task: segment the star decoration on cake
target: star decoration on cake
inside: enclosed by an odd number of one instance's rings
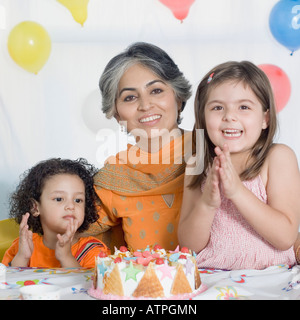
[[[193,270],[195,267],[194,263],[190,260],[188,259],[185,266],[186,266],[186,275],[188,275],[189,273],[193,274],[191,273],[195,270]]]
[[[170,253],[178,253],[180,251],[179,244],[174,251],[171,251],[170,249]]]
[[[103,278],[105,273],[105,272],[107,269],[106,265],[102,262],[99,266],[98,269],[99,267],[99,271]]]
[[[124,257],[123,259],[126,261],[130,261],[131,260],[136,261],[137,259],[137,257]]]
[[[169,258],[169,260],[173,262],[178,261],[178,260],[180,256],[180,254],[178,253],[173,253]]]
[[[162,275],[161,280],[162,280],[166,277],[170,278],[171,279],[173,278],[171,273],[174,268],[175,270],[175,267],[170,267],[166,261],[163,266],[156,269],[162,272]]]
[[[126,273],[126,277],[125,281],[129,280],[130,279],[134,279],[132,280],[137,281],[136,276],[140,271],[141,273],[141,270],[135,267],[134,266],[132,262],[131,260],[129,266],[123,269],[122,271]]]

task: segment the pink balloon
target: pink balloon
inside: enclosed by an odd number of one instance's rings
[[[279,112],[285,107],[290,97],[291,93],[291,84],[289,79],[286,73],[280,68],[274,65],[270,64],[262,64],[257,66],[264,71],[268,78],[271,84],[274,94],[275,101],[276,105],[276,111]]]
[[[196,0],[159,0],[159,1],[170,9],[175,17],[182,22],[187,16],[189,12],[189,10],[191,6],[194,2]]]

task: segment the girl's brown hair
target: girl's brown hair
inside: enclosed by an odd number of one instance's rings
[[[194,106],[195,114],[195,123],[193,131],[193,147],[196,151],[195,139],[196,135],[196,129],[204,129],[204,168],[201,174],[193,177],[189,187],[194,188],[201,186],[206,177],[208,168],[212,163],[215,156],[214,150],[215,146],[211,141],[207,133],[205,115],[205,108],[210,92],[219,85],[227,81],[232,81],[237,83],[242,82],[245,86],[249,86],[263,106],[263,112],[269,112],[269,120],[268,127],[262,130],[261,134],[253,148],[247,162],[247,167],[240,175],[241,180],[249,180],[257,176],[260,171],[273,142],[277,127],[277,123],[275,103],[272,89],[268,78],[264,72],[251,62],[247,61],[237,62],[231,61],[219,65],[215,67],[204,76],[197,89]]]

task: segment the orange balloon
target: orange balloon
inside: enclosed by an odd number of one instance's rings
[[[191,6],[194,2],[196,0],[159,0],[159,1],[170,9],[175,17],[176,18],[182,22],[187,16],[189,12]]]
[[[258,66],[258,67],[265,72],[269,80],[274,93],[274,97],[276,106],[276,111],[279,112],[284,108],[289,100],[291,93],[291,84],[289,79],[286,73],[280,68],[274,65],[270,64],[262,64]]]

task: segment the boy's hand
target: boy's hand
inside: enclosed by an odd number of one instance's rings
[[[27,267],[30,259],[33,252],[34,247],[32,239],[32,231],[29,230],[27,222],[30,215],[31,214],[27,213],[22,216],[22,218],[19,229],[19,247],[18,252],[14,258],[11,263],[12,266],[25,267]]]
[[[30,215],[31,214],[27,213],[26,214],[22,216],[22,219],[20,224],[19,235],[19,252],[22,257],[29,260],[31,257],[33,250],[32,232],[29,228],[27,223]]]
[[[78,267],[80,266],[72,254],[71,249],[73,242],[74,237],[76,232],[78,228],[78,221],[75,219],[70,219],[66,232],[63,234],[57,234],[57,238],[58,240],[56,244],[55,253],[56,258],[60,261],[62,267]]]

